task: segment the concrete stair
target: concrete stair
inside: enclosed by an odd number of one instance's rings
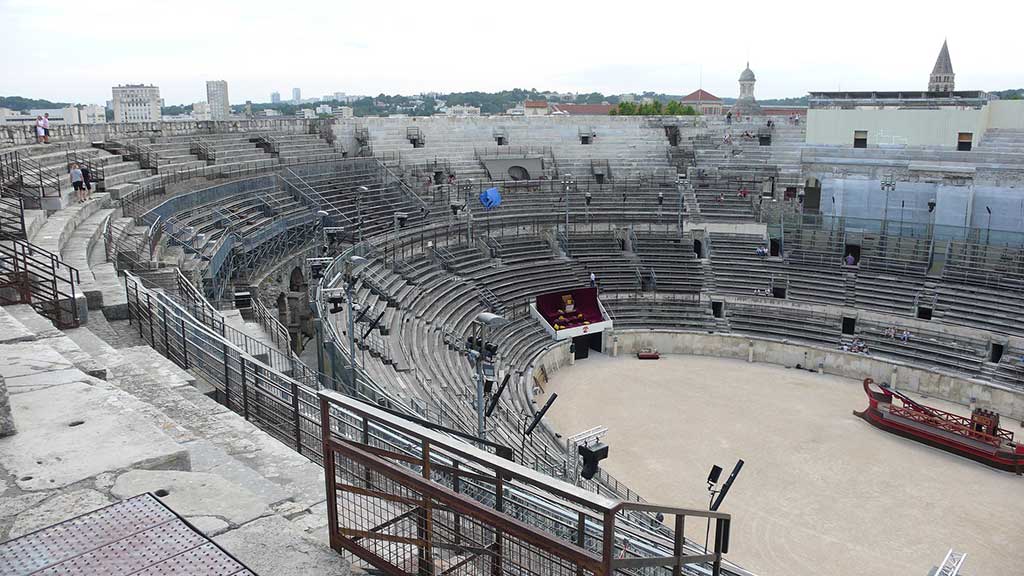
[[[0,465],[16,477],[19,489],[35,495],[16,506],[0,506],[0,539],[15,537],[144,491],[159,492],[165,503],[255,571],[264,574],[320,574],[341,576],[352,573],[348,563],[331,550],[326,540],[326,514],[322,469],[243,420],[204,394],[199,381],[146,345],[116,349],[87,327],[61,332],[27,306],[0,307],[0,354],[7,360],[0,368],[10,393],[19,433],[0,442]],[[109,336],[124,329],[105,324],[96,327]],[[0,484],[0,496],[11,496],[6,482]]]

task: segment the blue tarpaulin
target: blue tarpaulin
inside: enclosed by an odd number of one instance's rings
[[[480,202],[485,209],[490,209],[498,207],[501,202],[501,196],[497,187],[492,187],[482,192],[479,198]]]

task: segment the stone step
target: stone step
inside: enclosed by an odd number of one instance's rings
[[[43,342],[62,356],[78,369],[90,376],[102,379],[106,377],[106,371],[103,365],[79,348],[76,343],[66,336],[52,324],[50,320],[42,316],[28,304],[0,307],[0,316],[6,316],[2,325],[12,327],[15,334],[28,333],[31,340]]]
[[[80,289],[85,296],[90,310],[98,310],[103,308],[103,290],[96,282],[90,266],[89,255],[98,242],[103,242],[102,234],[105,226],[118,210],[111,208],[106,208],[98,211],[80,224],[75,230],[61,252],[61,256],[63,261],[79,270],[81,280]]]
[[[32,243],[55,254],[59,254],[62,248],[79,224],[84,221],[97,211],[106,208],[109,202],[109,195],[101,193],[95,193],[91,199],[82,204],[73,204],[51,215],[31,239]]]
[[[111,187],[130,182],[137,181],[152,175],[152,171],[148,169],[137,169],[133,170],[127,171],[110,176],[105,176],[104,183],[104,187]]]

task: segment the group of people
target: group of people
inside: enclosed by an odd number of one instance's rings
[[[762,258],[768,256],[769,252],[768,248],[760,245],[756,247],[756,252],[757,256],[762,257]]]
[[[77,202],[82,203],[90,199],[92,191],[92,176],[88,166],[72,163],[70,166],[70,177],[72,185],[75,192]]]
[[[860,337],[855,337],[848,343],[842,343],[841,350],[849,352],[867,354],[868,350],[866,343]]]
[[[36,128],[37,144],[49,144],[50,142],[49,136],[50,132],[49,123],[49,114],[47,113],[41,116],[37,116],[36,123]]]
[[[911,332],[905,328],[901,331],[894,326],[890,326],[885,332],[885,336],[891,339],[897,339],[904,343],[908,342],[911,338]]]

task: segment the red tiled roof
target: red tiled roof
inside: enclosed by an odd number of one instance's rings
[[[698,89],[682,99],[683,102],[695,102],[699,101],[720,102],[721,99],[702,89]]]
[[[552,106],[552,112],[564,112],[570,115],[608,115],[614,106],[610,104],[556,104]]]
[[[523,103],[525,108],[547,108],[548,104],[546,101],[533,101],[527,100]]]

